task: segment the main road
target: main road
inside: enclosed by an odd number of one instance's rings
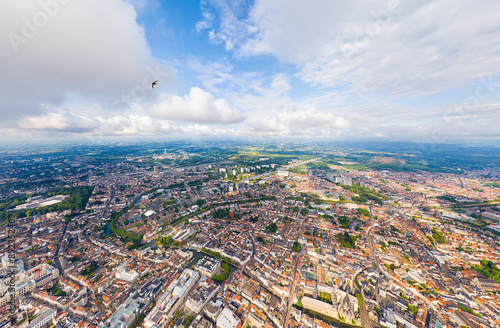
[[[300,254],[303,250],[302,246],[301,249],[299,253],[297,254],[296,263],[293,280],[290,293],[289,300],[287,308],[287,311],[284,328],[289,327],[288,323],[290,318],[291,310],[293,300],[293,296],[297,281],[296,278],[298,270],[300,263]],[[301,226],[297,235],[297,242],[300,235],[304,221],[302,221]]]
[[[368,241],[369,250],[370,254],[370,258],[372,263],[373,268],[378,271],[379,271],[379,264],[378,259],[375,254],[372,238],[370,234],[370,230],[372,229],[373,225],[367,229],[366,237]]]
[[[56,248],[54,255],[54,262],[56,267],[59,271],[60,276],[64,275],[64,271],[60,262],[59,257],[59,253],[61,245],[69,223],[65,223],[65,225],[63,231]]]
[[[364,306],[359,306],[360,312],[361,317],[365,327],[368,328],[372,328],[372,327],[367,310],[366,309],[366,305],[362,305]],[[356,291],[360,293],[363,297],[364,300],[364,296],[362,290],[358,288],[357,284],[353,283],[355,284],[353,284]],[[363,271],[367,269],[368,268],[364,268],[364,269],[360,271],[353,277],[353,281],[355,281],[356,280],[358,275],[362,273]]]
[[[109,210],[109,206],[111,202],[114,197],[115,190],[111,185],[111,189],[110,196],[107,201],[105,205],[105,207],[103,211],[102,216],[103,219],[108,219],[106,218],[107,214],[108,210]]]
[[[60,262],[59,255],[60,248],[69,224],[69,221],[67,224],[66,222],[63,231],[56,248],[54,255],[54,261],[56,268],[60,271],[60,275],[64,275],[64,271]],[[112,186],[111,189],[110,196],[106,203],[105,208],[104,208],[102,217],[105,218],[111,202],[114,196],[115,189]],[[85,239],[89,240],[87,235],[84,232]]]
[[[367,229],[366,236],[368,243],[370,255],[370,258],[373,268],[378,271],[379,269],[379,263],[374,250],[372,242],[372,238],[370,235],[370,231],[373,227],[373,224]],[[365,306],[360,307],[360,314],[365,327],[372,328],[368,313]],[[356,273],[352,280],[352,284],[356,291],[360,293],[364,297],[362,290],[358,288],[357,284],[354,283],[357,278],[357,276],[368,268],[364,268],[364,269]]]
[[[373,267],[385,276],[385,278],[390,280],[391,279],[396,280],[395,278],[389,275],[384,271],[380,269],[379,263],[377,257],[375,256],[374,247],[373,249],[372,239],[370,235],[370,230],[375,226],[373,225],[367,229],[367,233],[366,236],[368,240],[370,255]],[[435,308],[434,304],[430,302],[427,298],[423,296],[418,292],[414,293],[414,295],[418,297],[436,312],[436,313],[441,321],[444,322],[443,318],[439,311]],[[391,219],[387,221],[385,222],[389,224],[392,219]]]
[[[255,238],[253,234],[254,232],[252,231],[247,232],[249,233],[252,243],[252,253],[248,259],[241,264],[242,268],[240,274],[246,273],[248,276],[258,282],[260,281],[260,279],[253,275],[251,271],[247,267],[247,265],[253,263],[255,257],[256,249],[255,242]],[[275,296],[275,292],[270,288],[261,283],[261,287],[263,288],[272,295]],[[237,272],[240,270],[236,271]]]

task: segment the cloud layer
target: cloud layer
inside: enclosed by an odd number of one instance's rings
[[[157,103],[150,108],[149,112],[152,116],[165,119],[207,123],[234,123],[243,121],[243,114],[238,110],[230,106],[227,101],[221,98],[216,99],[212,94],[197,87],[190,88],[189,94],[182,97],[175,95],[162,94]]]
[[[486,75],[500,73],[500,63],[497,56],[500,51],[500,22],[496,15],[500,10],[500,2],[491,0],[479,4],[468,1],[443,0],[429,1],[402,1],[398,0],[352,1],[343,2],[324,0],[303,1],[297,0],[259,0],[247,10],[248,4],[239,2],[240,6],[235,9],[224,0],[207,0],[220,17],[219,25],[212,19],[205,20],[206,25],[215,24],[209,36],[215,42],[224,42],[227,50],[233,50],[237,56],[245,57],[271,54],[284,61],[292,63],[301,67],[299,75],[303,81],[330,87],[345,83],[351,85],[356,92],[382,92],[390,95],[405,96],[420,96],[436,93]]]
[[[203,0],[200,7],[202,20],[191,24],[189,32],[183,27],[170,26],[168,20],[161,16],[162,2],[147,0],[64,0],[16,1],[0,0],[0,84],[0,137],[63,135],[176,135],[250,137],[289,136],[334,138],[339,136],[440,139],[475,136],[500,137],[500,60],[500,19],[500,1],[486,0],[480,4],[464,0],[404,1],[400,0],[350,1],[312,0]],[[178,57],[166,55],[168,48],[177,47],[187,50]],[[176,35],[177,44],[166,44],[168,39],[158,39],[158,35]],[[150,86],[154,80],[161,80],[154,89]]]
[[[83,0],[64,1],[60,0],[34,1],[2,1],[0,3],[0,34],[8,37],[0,37],[0,70],[3,76],[0,80],[0,107],[4,115],[9,119],[15,119],[24,114],[35,114],[40,112],[44,103],[59,105],[69,101],[98,102],[102,103],[104,108],[123,96],[142,92],[135,87],[142,87],[144,79],[150,85],[155,77],[149,73],[155,71],[158,64],[152,58],[143,28],[137,24],[135,8],[124,0],[111,0],[103,2],[96,0]],[[164,79],[173,79],[174,73],[173,69],[164,68]]]

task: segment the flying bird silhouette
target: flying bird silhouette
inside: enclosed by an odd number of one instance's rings
[[[152,83],[152,87],[154,90],[155,85],[157,85],[158,80],[157,80]]]

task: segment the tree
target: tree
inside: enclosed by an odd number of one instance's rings
[[[157,242],[162,245],[166,246],[170,246],[173,242],[173,238],[170,236],[166,236],[168,237],[158,237]]]
[[[355,296],[356,296],[358,300],[358,304],[360,307],[364,307],[365,305],[364,299],[362,295],[360,293],[356,293]]]
[[[266,230],[271,233],[276,233],[277,229],[277,227],[276,223],[274,223],[270,224],[270,225],[266,227]]]
[[[357,213],[358,215],[362,215],[368,217],[370,213],[368,209],[360,208],[358,208]]]

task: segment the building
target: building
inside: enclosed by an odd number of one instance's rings
[[[500,215],[488,212],[483,212],[482,215],[485,218],[493,221],[500,222]]]
[[[26,203],[16,206],[15,210],[28,209],[41,207],[53,205],[61,202],[65,199],[71,197],[68,195],[59,195],[50,197],[43,199],[41,195],[37,196],[28,198]]]
[[[189,296],[185,304],[187,308],[195,313],[199,313],[212,297],[219,291],[220,287],[214,283],[210,278],[202,277],[192,293]]]
[[[258,282],[252,279],[251,279],[243,286],[242,295],[252,300],[253,297],[257,291],[257,290],[259,286]]]
[[[472,282],[472,284],[483,290],[488,291],[496,291],[500,288],[500,284],[497,281],[493,279],[481,278],[475,277]]]
[[[384,326],[391,328],[396,328],[397,326],[394,309],[394,308],[390,306],[382,311],[384,315],[381,318],[380,323],[383,327]]]
[[[332,305],[306,296],[304,296],[301,301],[304,309],[312,310],[312,311],[326,315],[331,317],[336,318],[337,312],[333,307]]]
[[[206,316],[212,320],[214,320],[215,321],[218,315],[221,311],[219,304],[218,304],[210,302],[204,307],[203,311]]]
[[[425,279],[423,279],[423,277],[417,272],[412,270],[408,272],[408,276],[419,283],[422,284],[426,283]]]
[[[188,261],[192,259],[193,257],[193,252],[183,248],[184,249],[178,249],[176,250],[176,254],[183,258],[188,260]]]
[[[190,292],[195,285],[199,276],[198,272],[189,269],[185,269],[182,274],[169,285],[166,290],[158,300],[155,307],[150,311],[144,322],[145,327],[150,328],[155,327],[163,322],[173,315],[173,314],[178,307],[185,303],[186,299],[190,294]]]
[[[352,178],[350,177],[345,177],[338,175],[332,174],[328,174],[327,177],[328,179],[337,184],[341,184],[351,186],[352,184]]]
[[[54,309],[48,307],[44,307],[43,309],[29,325],[28,328],[41,328],[53,322],[53,319],[56,315],[57,311]]]
[[[199,260],[199,261],[194,268],[195,270],[199,272],[203,275],[210,278],[221,269],[221,261],[215,258],[208,257],[204,257]]]
[[[159,293],[163,285],[163,283],[158,279],[156,279],[144,285],[141,289],[137,291],[128,298],[125,304],[121,305],[111,318],[108,327],[111,328],[126,328],[130,326],[138,316],[144,312]]]
[[[110,322],[108,326],[110,328],[129,328],[134,321],[142,312],[146,308],[144,304],[131,297],[125,303],[119,310],[115,312],[113,316],[111,317]]]
[[[27,271],[21,270],[16,274],[15,297],[29,293],[38,288],[50,283],[59,277],[59,271],[49,264],[43,263]],[[11,296],[7,293],[9,286],[10,277],[7,276],[5,279],[0,282],[0,295],[4,295],[0,299],[0,306],[6,305]]]
[[[170,293],[164,293],[158,300],[156,306],[151,310],[147,316],[144,321],[144,326],[147,328],[157,327],[159,325],[165,320],[166,316],[165,310],[169,309],[165,307],[168,305],[172,298]]]
[[[177,242],[182,242],[195,232],[193,229],[186,229],[179,231],[173,238],[174,241]]]
[[[241,321],[235,316],[233,312],[226,307],[221,312],[217,318],[217,327],[220,328],[240,328],[241,326]]]
[[[125,263],[118,268],[115,277],[116,275],[116,279],[122,280],[127,282],[132,283],[136,281],[139,277],[139,275],[136,271],[132,270],[129,270],[129,271],[125,269]]]

